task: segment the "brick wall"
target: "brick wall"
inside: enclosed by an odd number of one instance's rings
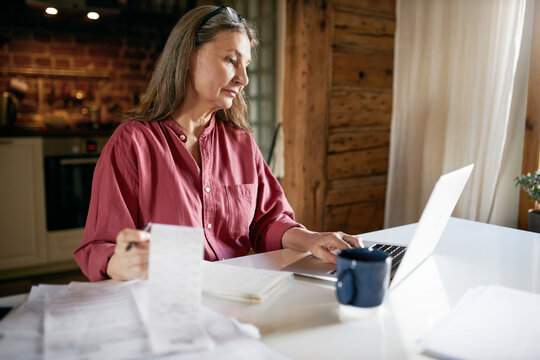
[[[11,23],[0,25],[2,33],[0,45],[0,90],[6,90],[10,79],[18,72],[26,75],[19,75],[29,84],[29,90],[23,98],[19,111],[19,124],[44,124],[47,116],[54,112],[68,113],[71,119],[85,120],[84,108],[92,105],[101,107],[101,122],[108,122],[118,119],[118,114],[134,106],[135,96],[143,91],[148,77],[169,33],[177,18],[169,18],[140,19],[133,17],[119,16],[101,20],[101,24],[82,21],[47,19],[40,14],[27,14],[20,19],[12,19]],[[73,99],[76,89],[84,92],[85,98],[81,101]]]

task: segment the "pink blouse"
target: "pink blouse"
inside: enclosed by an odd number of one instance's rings
[[[213,119],[201,134],[199,141],[202,170],[185,147],[186,135],[172,118],[160,121],[146,122],[131,121],[121,124],[115,131],[103,150],[94,173],[90,205],[82,243],[75,251],[74,257],[85,275],[93,282],[108,278],[106,272],[108,261],[114,251],[117,234],[125,228],[142,228],[147,222],[202,227],[205,233],[204,256],[207,260],[217,260],[246,255],[251,247],[258,253],[282,248],[281,239],[287,229],[301,225],[295,222],[293,212],[284,195],[281,187],[266,164],[250,133]]]

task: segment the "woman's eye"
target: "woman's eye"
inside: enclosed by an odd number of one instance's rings
[[[236,60],[229,57],[228,58],[227,56],[226,61],[232,64],[235,64],[236,62]]]

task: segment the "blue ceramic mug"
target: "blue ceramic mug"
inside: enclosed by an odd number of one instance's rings
[[[338,300],[341,304],[365,308],[379,306],[382,302],[389,284],[389,277],[392,258],[387,254],[381,251],[362,248],[354,248],[341,251],[337,256],[337,272],[338,280],[336,284],[336,292]]]

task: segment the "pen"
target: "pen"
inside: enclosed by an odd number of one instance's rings
[[[136,246],[136,242],[132,241],[127,245],[126,250],[127,251],[129,251],[132,247]],[[151,221],[150,223],[149,221],[144,228],[143,227],[142,231],[148,231],[152,225]]]

